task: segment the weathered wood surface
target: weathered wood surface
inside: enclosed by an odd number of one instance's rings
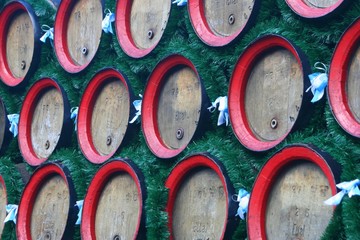
[[[0,236],[3,231],[4,227],[3,219],[4,220],[5,220],[6,214],[7,196],[5,187],[0,181],[0,219],[2,219],[1,223],[0,224]]]
[[[282,48],[278,48],[266,53],[255,63],[247,83],[245,97],[245,109],[247,116],[248,122],[253,132],[258,139],[266,141],[271,141],[276,140],[286,135],[292,128],[298,115],[302,102],[304,87],[302,70],[298,62],[291,52]]]
[[[330,7],[338,2],[340,0],[304,0],[304,3],[311,7],[318,8],[325,8]]]
[[[95,231],[96,239],[135,239],[137,233],[136,229],[141,211],[141,205],[136,184],[132,177],[126,173],[116,173],[107,182],[103,188],[100,196],[96,212],[95,223]]]
[[[161,139],[170,148],[177,149],[188,144],[194,135],[200,118],[202,99],[201,83],[194,71],[188,67],[179,67],[169,72],[160,90],[157,114],[157,122]]]
[[[349,64],[348,77],[346,81],[346,85],[347,99],[351,112],[357,121],[360,122],[360,83],[359,79],[360,75],[360,48],[357,48]]]
[[[5,107],[2,100],[0,98],[0,150],[2,149],[5,138],[5,132],[9,130],[7,129],[6,128],[6,122],[8,121]]]
[[[91,118],[91,131],[93,144],[100,155],[107,155],[116,150],[120,145],[123,139],[128,126],[128,123],[130,111],[130,102],[128,90],[124,84],[117,78],[107,80],[101,87],[95,101]]]
[[[173,211],[173,222],[172,227],[174,239],[220,239],[226,226],[226,214],[227,208],[224,187],[218,175],[213,170],[206,168],[202,168],[189,173],[182,182],[177,193]]]
[[[280,173],[273,185],[269,193],[266,212],[266,233],[269,240],[275,239],[278,240],[286,239],[311,240],[320,239],[322,234],[325,230],[332,216],[333,208],[324,204],[324,201],[332,196],[330,185],[328,180],[319,167],[312,163],[305,161],[299,161],[290,165]]]

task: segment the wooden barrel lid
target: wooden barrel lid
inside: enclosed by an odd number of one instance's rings
[[[353,136],[359,138],[360,136],[360,108],[359,99],[360,101],[359,92],[360,86],[358,82],[358,78],[360,75],[359,64],[360,66],[360,51],[358,46],[358,42],[360,38],[360,33],[358,30],[360,26],[360,18],[357,18],[345,31],[341,37],[334,51],[330,65],[328,88],[328,96],[330,107],[335,118],[341,127],[347,132]]]
[[[103,2],[102,0],[81,0],[77,1],[71,0],[61,0],[56,16],[54,28],[54,43],[56,55],[61,66],[69,73],[76,73],[81,71],[87,67],[94,57],[99,46],[102,32]]]
[[[242,144],[250,150],[259,151],[267,150],[279,144],[289,133],[297,128],[300,122],[304,124],[305,111],[311,109],[309,94],[305,92],[310,83],[307,77],[310,71],[310,67],[301,51],[284,38],[274,35],[268,35],[257,40],[247,47],[237,62],[230,81],[229,92],[229,114],[233,129],[237,137]]]
[[[9,129],[10,127],[10,123],[7,117],[7,112],[4,103],[0,97],[0,153],[2,153],[3,152],[5,148],[9,143],[12,138],[12,135]]]
[[[21,109],[19,123],[19,134],[18,138],[19,146],[23,157],[30,165],[35,166],[39,165],[45,161],[57,147],[68,143],[67,139],[71,136],[70,131],[71,131],[70,110],[68,100],[65,92],[59,84],[55,80],[48,78],[43,78],[34,83],[26,95]]]
[[[23,1],[10,1],[3,9],[0,14],[0,21],[3,26],[0,29],[0,37],[1,41],[0,54],[0,78],[7,86],[16,86],[23,82],[35,69],[39,61],[41,30],[36,16],[33,10],[29,4]]]
[[[102,163],[110,158],[117,150],[123,141],[128,128],[128,124],[133,112],[132,104],[134,97],[128,81],[125,75],[114,69],[110,68],[105,68],[96,73],[87,86],[82,97],[79,108],[77,126],[77,134],[80,147],[85,157],[90,161],[94,163]]]
[[[215,0],[188,0],[188,6],[189,14],[192,25],[199,38],[206,44],[210,46],[215,46],[215,47],[227,45],[231,42],[252,25],[254,21],[260,5],[258,0],[229,0],[225,1]]]
[[[76,221],[76,214],[75,210],[76,196],[75,190],[67,168],[57,163],[49,163],[38,168],[31,177],[22,194],[18,210],[16,229],[17,238],[20,240],[31,239],[71,239]]]
[[[115,159],[104,164],[93,177],[86,194],[83,205],[81,232],[82,237],[88,239],[142,239],[140,236],[144,237],[145,227],[144,202],[146,197],[146,190],[142,174],[133,162],[128,159]]]
[[[4,227],[4,221],[3,221],[6,217],[7,196],[6,187],[5,182],[2,176],[0,174],[0,219],[2,219],[1,223],[0,224],[0,235],[1,237]]]
[[[170,174],[166,182],[166,187],[169,188],[169,196],[166,210],[169,216],[169,229],[171,239],[229,239],[232,233],[232,218],[236,211],[236,203],[230,200],[232,195],[234,194],[234,190],[225,172],[224,168],[219,161],[207,154],[196,154],[186,158],[176,165]]]
[[[116,11],[116,18],[115,23],[118,41],[121,47],[128,56],[135,58],[140,58],[150,53],[158,44],[165,30],[170,15],[171,7],[171,1],[165,0],[156,1],[146,0],[139,0],[127,1],[117,0]]]
[[[339,180],[340,174],[340,165],[330,158],[330,156],[310,145],[291,145],[281,150],[268,160],[259,173],[254,184],[249,203],[248,212],[248,222],[247,226],[249,239],[319,239],[323,233],[332,217],[334,208],[324,204],[324,201],[337,193],[336,184]]]
[[[347,0],[285,0],[289,7],[297,14],[302,17],[311,19],[316,18],[324,17],[327,16],[337,10],[343,5],[347,2],[351,2]]]
[[[142,105],[142,128],[147,143],[150,149],[157,157],[164,158],[170,158],[176,156],[186,147],[197,132],[205,114],[208,101],[202,82],[193,64],[187,59],[180,55],[172,55],[159,62],[149,77],[144,94]]]

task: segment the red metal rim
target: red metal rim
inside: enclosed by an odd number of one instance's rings
[[[248,149],[256,151],[263,151],[268,150],[274,147],[284,140],[290,131],[280,138],[273,141],[264,141],[260,140],[254,135],[248,122],[245,110],[245,97],[247,82],[247,80],[251,72],[252,68],[258,57],[262,55],[264,51],[274,48],[279,47],[285,48],[294,55],[303,70],[302,61],[298,52],[292,44],[284,38],[276,35],[268,35],[257,40],[247,47],[246,49],[239,58],[236,64],[231,77],[229,86],[228,101],[229,114],[232,127],[235,134],[239,141]]]
[[[133,163],[128,159],[115,159],[108,162],[103,165],[94,176],[89,186],[83,203],[83,207],[81,229],[80,229],[82,237],[86,237],[88,239],[96,239],[95,230],[95,220],[96,212],[100,196],[103,188],[113,174],[120,172],[124,172],[130,175],[136,184],[138,192],[139,199],[140,209],[138,216],[138,220],[136,228],[136,233],[139,234],[139,229],[143,228],[144,215],[142,214],[143,210],[143,202],[145,198],[145,187],[143,184],[142,175],[140,175],[139,171]],[[137,239],[135,235],[133,239]]]
[[[73,207],[76,201],[75,198],[75,192],[73,184],[67,169],[56,163],[51,163],[38,167],[31,177],[24,190],[19,204],[17,217],[16,232],[17,238],[20,240],[26,240],[31,239],[31,217],[36,197],[42,185],[46,179],[52,176],[57,175],[61,176],[61,177],[67,185],[69,189],[69,206],[67,222],[64,232],[64,238],[71,230],[75,222],[71,220],[72,216],[71,215]]]
[[[56,55],[58,60],[60,64],[67,72],[72,73],[77,73],[85,69],[89,65],[91,61],[89,61],[81,66],[77,64],[73,61],[69,51],[67,41],[67,37],[66,39],[67,33],[68,21],[70,17],[71,11],[76,1],[70,0],[62,0],[58,8],[54,25],[54,46]]]
[[[346,91],[346,85],[348,74],[348,66],[351,59],[354,51],[358,47],[358,43],[360,38],[360,19],[357,19],[344,33],[338,43],[335,49],[330,66],[329,74],[328,91],[328,97],[332,112],[335,118],[341,127],[347,132],[351,135],[356,137],[360,137],[360,123],[356,119],[351,111],[348,103],[348,99]]]
[[[209,168],[216,172],[220,179],[224,187],[225,194],[226,198],[226,209],[230,210],[231,206],[230,207],[231,196],[234,194],[232,185],[226,175],[224,167],[215,159],[207,153],[199,153],[187,157],[177,164],[173,169],[169,175],[165,183],[165,187],[169,189],[167,205],[166,206],[166,211],[168,214],[168,228],[170,232],[170,239],[174,239],[172,230],[173,216],[173,211],[175,202],[179,187],[180,187],[183,180],[190,171],[195,169],[199,167],[204,167]],[[224,228],[221,239],[223,239],[229,229],[226,228],[227,224],[228,224],[229,214],[230,211],[227,210],[225,220],[223,224]]]
[[[247,224],[248,236],[251,239],[266,239],[265,219],[266,209],[266,204],[268,200],[270,190],[272,185],[280,171],[286,166],[299,159],[309,161],[317,165],[323,172],[329,181],[330,187],[333,195],[337,193],[336,182],[339,178],[339,176],[334,176],[335,169],[332,169],[331,163],[328,160],[324,155],[311,147],[306,145],[293,145],[285,148],[281,150],[268,160],[259,173],[255,181],[251,195],[248,208]]]
[[[146,142],[150,149],[157,157],[162,158],[170,158],[174,157],[183,151],[186,147],[186,145],[182,146],[181,148],[173,149],[168,148],[162,140],[158,129],[157,118],[158,99],[160,92],[159,88],[168,72],[173,68],[177,66],[186,66],[192,69],[200,79],[197,71],[195,67],[191,62],[191,61],[184,57],[183,56],[174,54],[160,61],[151,74],[148,80],[148,83],[145,89],[142,104],[142,110],[141,114],[142,122],[142,130],[144,134]]]
[[[38,63],[37,59],[40,51],[40,45],[39,41],[40,35],[40,27],[38,22],[36,16],[31,7],[28,3],[21,1],[12,1],[5,6],[0,14],[0,21],[3,27],[0,27],[0,40],[2,44],[0,47],[0,77],[3,82],[7,85],[12,87],[17,86],[23,82],[27,77],[34,69]],[[34,28],[34,50],[31,65],[25,77],[20,77],[20,78],[13,75],[8,64],[6,55],[6,51],[7,33],[11,19],[18,11],[23,12],[27,12],[31,20],[32,24]]]
[[[85,90],[80,102],[78,114],[77,125],[77,133],[79,145],[84,156],[91,162],[96,164],[100,164],[104,162],[114,155],[117,149],[107,155],[101,155],[96,149],[94,145],[92,140],[91,127],[91,122],[93,111],[93,109],[97,95],[105,81],[111,78],[115,78],[120,80],[122,82],[129,92],[129,86],[127,81],[125,77],[119,72],[114,69],[110,68],[105,69],[101,70],[92,78]],[[129,94],[130,98],[132,96]]]
[[[345,0],[338,0],[336,3],[329,7],[323,8],[316,8],[308,6],[304,1],[305,0],[286,0],[286,2],[291,9],[297,14],[302,17],[307,18],[318,18],[323,17],[331,13],[337,9]]]
[[[188,10],[190,19],[193,27],[196,33],[201,40],[207,45],[217,47],[224,46],[230,43],[234,40],[244,31],[247,26],[252,20],[252,19],[255,14],[252,12],[247,22],[242,29],[240,29],[235,33],[229,36],[219,36],[214,33],[210,28],[207,22],[204,12],[203,0],[188,0]],[[254,5],[253,11],[257,10],[257,6],[259,1],[255,0]]]
[[[36,101],[41,93],[45,90],[49,88],[56,88],[59,92],[63,94],[61,87],[52,79],[48,78],[44,78],[39,80],[31,87],[26,96],[23,102],[22,109],[21,107],[18,129],[18,142],[21,153],[25,161],[29,164],[33,166],[37,166],[41,164],[47,160],[47,158],[39,158],[36,154],[33,148],[31,141],[31,126],[34,110],[36,106]],[[64,101],[64,107],[65,105],[65,99]]]

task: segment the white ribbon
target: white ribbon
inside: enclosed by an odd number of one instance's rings
[[[113,33],[113,32],[111,23],[115,21],[115,14],[113,13],[108,9],[105,10],[106,15],[104,19],[102,21],[102,29],[105,33],[109,33],[109,31],[112,35]]]
[[[129,123],[131,124],[135,122],[141,115],[141,110],[142,100],[135,100],[133,103],[133,105],[135,108],[137,112],[136,111],[135,115]],[[142,99],[142,95],[140,94],[139,95]]]
[[[70,113],[71,111],[71,115],[70,118],[73,119],[74,119],[75,129],[76,132],[77,130],[77,123],[78,111],[78,107],[73,107],[72,109],[71,107]]]
[[[219,126],[225,123],[227,127],[229,123],[229,120],[228,106],[227,102],[228,102],[227,96],[223,96],[225,97],[218,97],[212,104],[212,106],[208,107],[208,109],[210,112],[214,112],[216,108],[217,104],[219,104],[218,110],[220,111],[217,124]]]
[[[173,4],[177,4],[177,6],[186,6],[187,4],[187,0],[175,0],[171,3]]]
[[[248,209],[248,205],[250,197],[250,194],[244,189],[240,189],[238,194],[236,202],[239,202],[239,206],[237,212],[238,213],[234,216],[239,216],[243,221],[245,218],[245,214],[247,213]]]
[[[53,28],[52,28],[47,25],[42,25],[41,29],[45,32],[41,38],[39,39],[44,43],[46,43],[47,38],[49,38],[52,45],[52,42],[54,38],[54,32]]]
[[[9,127],[10,132],[12,132],[14,137],[16,137],[18,133],[18,126],[19,118],[19,114],[9,114],[11,115],[7,115],[7,117],[10,123],[10,129]]]
[[[75,206],[79,208],[79,211],[77,216],[78,216],[76,223],[74,224],[79,225],[81,224],[81,220],[83,205],[83,201],[85,200],[80,200],[76,202]]]
[[[325,71],[322,73],[318,72],[308,75],[311,83],[311,86],[305,91],[307,92],[311,89],[312,94],[313,92],[313,97],[311,101],[313,103],[318,101],[323,97],[325,89],[328,83],[328,76],[327,74],[328,70],[325,64],[324,64],[320,62],[316,62],[314,65],[315,68],[320,70]],[[322,65],[322,67],[317,66],[319,65]]]
[[[16,225],[16,220],[18,209],[18,205],[12,204],[8,204],[7,206],[6,204],[6,209],[7,215],[4,221],[4,223],[8,222],[9,221],[13,221]]]
[[[335,195],[323,202],[327,205],[338,205],[347,193],[350,198],[355,195],[360,196],[360,191],[358,187],[359,183],[360,185],[360,181],[359,179],[355,179],[355,180],[348,182],[343,182],[336,185],[341,191]]]

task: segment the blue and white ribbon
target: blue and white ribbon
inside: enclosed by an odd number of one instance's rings
[[[83,206],[83,201],[85,200],[80,200],[76,202],[75,206],[79,208],[79,211],[77,215],[78,216],[77,220],[75,224],[78,225],[82,224],[81,223],[82,212]]]
[[[316,62],[314,65],[315,68],[323,71],[323,73],[318,72],[308,75],[311,83],[311,85],[306,91],[307,93],[310,89],[313,94],[313,97],[311,101],[313,103],[318,101],[323,97],[325,89],[328,83],[328,76],[327,74],[328,70],[326,65],[320,62]],[[322,67],[317,66],[322,64]]]
[[[108,9],[105,10],[106,15],[104,19],[102,21],[102,29],[105,33],[109,33],[114,34],[113,32],[111,23],[115,21],[115,14],[113,13]]]
[[[327,205],[338,205],[347,193],[350,198],[355,195],[360,196],[360,191],[358,187],[359,183],[360,185],[360,181],[359,179],[355,179],[355,180],[348,182],[343,182],[336,185],[336,187],[342,190],[335,195],[323,202]]]
[[[8,222],[9,221],[13,221],[16,225],[16,221],[18,209],[18,205],[12,204],[8,204],[7,206],[6,204],[6,209],[7,215],[4,221],[4,223]]]
[[[133,103],[133,105],[135,108],[137,112],[136,111],[135,115],[129,123],[131,124],[138,120],[141,115],[141,110],[142,100],[135,100]],[[142,95],[140,94],[139,95],[142,99]]]
[[[187,0],[175,0],[171,3],[173,4],[177,4],[177,6],[186,6],[187,4]]]
[[[220,111],[217,124],[219,126],[225,123],[227,127],[229,123],[229,120],[228,106],[227,102],[228,102],[227,96],[223,96],[225,97],[218,97],[212,104],[212,106],[208,107],[208,109],[210,112],[214,112],[218,104],[219,104],[218,110]]]
[[[53,44],[54,34],[54,29],[50,27],[47,25],[42,25],[41,29],[42,29],[44,33],[45,32],[41,38],[39,39],[44,43],[46,43],[46,41],[49,37],[50,40],[50,43]]]
[[[10,123],[10,126],[9,130],[12,134],[13,132],[13,136],[16,137],[18,133],[18,126],[19,118],[19,114],[9,114],[11,115],[7,115],[7,117]]]
[[[72,107],[74,108],[71,108],[70,112],[71,112],[70,118],[73,119],[74,119],[75,129],[76,132],[77,130],[77,125],[78,109],[80,108],[76,107]]]
[[[248,206],[250,197],[250,194],[244,189],[240,189],[238,194],[236,202],[239,202],[239,206],[237,212],[238,213],[234,216],[239,216],[243,221],[245,218],[245,214],[246,214],[248,210]]]

